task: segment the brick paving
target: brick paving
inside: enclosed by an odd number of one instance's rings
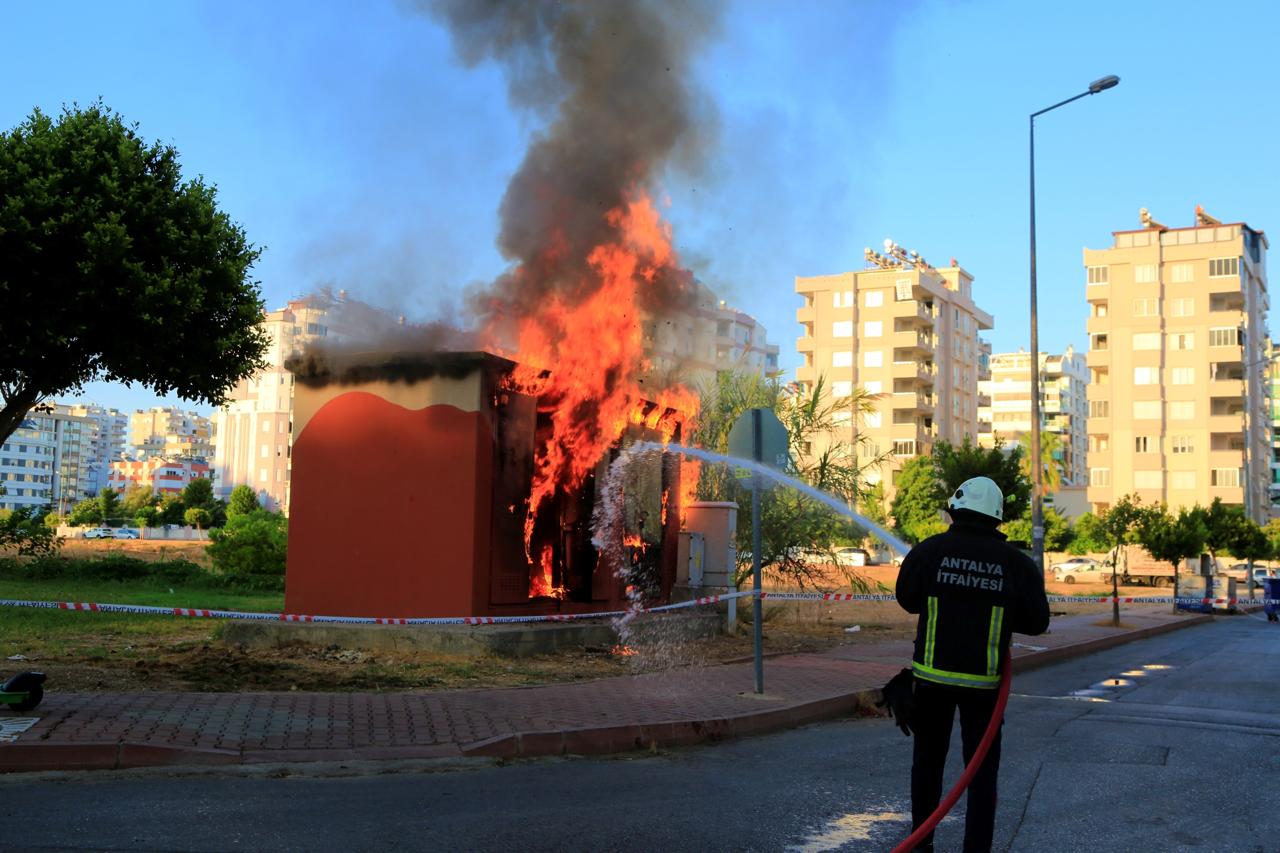
[[[0,771],[62,768],[67,769],[172,764],[482,755],[509,756],[570,752],[597,753],[712,740],[797,725],[851,713],[867,713],[876,689],[910,660],[909,641],[844,645],[825,653],[768,658],[765,664],[765,695],[754,695],[754,668],[750,662],[526,688],[386,694],[316,693],[59,693],[55,688],[31,715],[39,721],[0,749]],[[1094,625],[1106,617],[1101,613],[1055,620],[1050,635],[1014,640],[1043,649],[1015,648],[1015,669],[1023,669],[1211,618],[1179,616],[1148,609],[1124,612],[1125,632]]]

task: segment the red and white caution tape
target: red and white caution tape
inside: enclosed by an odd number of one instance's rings
[[[667,612],[753,596],[753,591],[745,590],[652,607],[600,612],[511,616],[423,617],[363,617],[254,612],[197,608],[181,608],[103,603],[0,599],[0,606],[110,613],[129,613],[201,618],[319,623],[343,623],[397,625],[482,625],[545,622],[566,622],[582,619],[616,618],[630,614]],[[1122,604],[1180,604],[1187,606],[1232,606],[1243,604],[1280,606],[1280,599],[1198,598],[1163,596],[1141,597],[1096,597],[1048,595],[1049,602],[1099,604],[1118,602]],[[895,595],[883,593],[839,593],[761,592],[761,599],[771,601],[832,601],[837,602],[896,601]]]
[[[179,608],[87,602],[68,602],[0,599],[0,606],[110,613],[133,613],[201,618],[320,623],[345,623],[399,625],[442,624],[475,625],[521,623],[549,621],[564,622],[580,619],[593,619],[618,617],[633,613],[658,613],[711,604],[752,595],[752,591],[741,591],[693,599],[661,606],[602,612],[516,616],[422,617],[415,618],[393,617],[363,617],[254,612],[195,608]]]

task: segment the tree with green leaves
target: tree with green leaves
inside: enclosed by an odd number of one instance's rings
[[[1280,557],[1280,518],[1271,518],[1262,529],[1270,543],[1270,553],[1265,557],[1269,559]]]
[[[0,136],[0,366],[0,443],[9,436],[33,407],[46,398],[68,394],[95,379],[137,383],[157,393],[218,405],[236,382],[260,370],[269,340],[263,329],[261,294],[248,273],[261,252],[216,204],[216,191],[199,178],[183,180],[175,148],[142,139],[137,128],[99,102],[85,108],[67,107],[55,118],[35,109],[25,121]]]
[[[242,484],[235,487],[230,494],[226,511],[226,515],[228,519],[247,514],[261,507],[254,491],[250,486]]]
[[[1074,533],[1070,521],[1053,507],[1046,507],[1044,511],[1045,538],[1044,545],[1046,551],[1056,552],[1068,550],[1074,538]],[[1032,527],[1029,511],[1019,518],[1005,523],[1002,529],[1009,540],[1028,543],[1031,541]]]
[[[935,445],[932,457],[939,478],[946,493],[951,495],[965,480],[982,475],[993,480],[999,487],[1005,498],[1004,519],[1015,519],[1021,517],[1029,507],[1030,495],[1030,482],[1023,472],[1021,448],[1016,446],[1006,449],[995,447],[987,449],[974,445],[967,435],[958,447],[940,439]]]
[[[946,525],[939,515],[944,506],[948,492],[940,479],[932,458],[927,456],[917,456],[908,460],[897,474],[896,491],[891,507],[895,527],[910,544],[916,544],[928,537],[946,531]]]
[[[207,510],[215,503],[212,482],[209,478],[197,477],[191,480],[184,488],[181,495],[181,501],[186,508],[203,508]]]
[[[1141,524],[1148,509],[1142,506],[1140,497],[1136,495],[1125,495],[1098,517],[1100,521],[1099,530],[1107,547],[1111,552],[1110,560],[1112,569],[1113,626],[1119,626],[1118,579],[1120,551],[1123,546],[1135,541]]]
[[[157,527],[160,523],[160,513],[157,507],[153,506],[144,506],[138,510],[134,518],[134,524],[140,528]]]
[[[43,520],[49,509],[26,506],[11,511],[6,511],[0,521],[0,550],[12,549],[22,556],[32,556],[36,557],[56,555],[63,541]]]
[[[185,510],[183,518],[186,524],[194,527],[198,530],[202,530],[208,527],[212,518],[212,514],[206,509],[202,507],[193,507]]]
[[[1255,586],[1253,575],[1253,561],[1265,559],[1272,553],[1271,543],[1262,527],[1249,518],[1243,518],[1236,528],[1235,535],[1229,546],[1233,556],[1247,561],[1247,572],[1246,583],[1250,598],[1252,598]]]
[[[183,517],[186,508],[178,495],[164,495],[157,507],[160,523],[168,525],[179,525],[183,523]]]
[[[132,484],[127,487],[121,498],[121,511],[125,518],[135,518],[144,507],[152,507],[157,503],[157,498],[150,487],[139,484]]]
[[[123,520],[122,510],[119,493],[108,487],[104,487],[100,492],[97,498],[102,525],[119,526]]]
[[[1056,493],[1061,486],[1062,474],[1061,464],[1062,442],[1058,433],[1042,430],[1040,436],[1042,490],[1045,495]],[[1018,442],[1021,453],[1020,466],[1024,477],[1031,483],[1032,479],[1031,456],[1031,433],[1019,433]]]
[[[224,527],[210,530],[211,544],[207,550],[214,567],[232,581],[251,589],[275,591],[283,589],[287,551],[287,520],[280,514],[261,509],[229,518]]]
[[[86,499],[79,502],[73,507],[68,519],[68,524],[75,527],[95,526],[101,524],[103,520],[100,501],[96,497]]]
[[[1231,553],[1231,545],[1237,538],[1239,527],[1245,520],[1242,508],[1236,505],[1225,504],[1220,498],[1215,497],[1205,511],[1204,520],[1207,533],[1205,543],[1206,548],[1216,564],[1218,553]]]
[[[1103,552],[1109,550],[1110,546],[1106,531],[1099,516],[1087,511],[1075,520],[1073,537],[1068,548],[1069,552],[1074,555],[1080,555]]]
[[[1146,508],[1141,514],[1136,527],[1136,537],[1139,544],[1156,560],[1170,563],[1172,568],[1173,592],[1175,599],[1179,596],[1179,585],[1180,569],[1187,559],[1199,556],[1203,550],[1207,533],[1203,520],[1204,513],[1195,508],[1182,507],[1176,516],[1172,515],[1164,504]],[[1174,607],[1176,613],[1176,601]]]
[[[821,378],[802,394],[785,395],[777,381],[749,374],[723,372],[703,393],[698,426],[692,437],[693,444],[721,453],[728,451],[728,435],[738,417],[751,408],[771,408],[787,430],[790,460],[789,475],[855,505],[865,487],[865,472],[884,458],[857,453],[867,445],[865,435],[849,442],[849,427],[840,425],[837,413],[849,412],[861,417],[874,408],[873,396],[858,388],[851,397],[832,401]],[[822,504],[790,489],[768,488],[761,494],[762,566],[775,575],[802,586],[818,583],[822,574],[804,552],[831,550],[835,542],[861,539],[866,533]],[[741,507],[750,505],[750,480],[738,480],[731,469],[716,465],[701,465],[697,493],[700,500],[737,501]],[[743,581],[751,568],[751,513],[739,511],[737,532],[738,582]],[[852,587],[866,582],[853,572],[845,572]]]

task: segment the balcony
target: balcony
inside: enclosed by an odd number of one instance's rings
[[[803,324],[808,323],[814,323],[816,320],[816,309],[811,305],[797,309],[796,316],[796,321]]]
[[[892,408],[896,410],[911,410],[926,415],[933,415],[935,404],[933,396],[913,392],[897,392],[892,394]]]
[[[797,351],[801,353],[807,352],[812,353],[815,349],[815,343],[813,337],[802,337],[797,339]]]
[[[1242,433],[1244,426],[1244,419],[1242,414],[1221,414],[1217,415],[1209,415],[1206,426],[1211,433],[1222,433],[1229,432]]]
[[[917,360],[906,360],[904,361],[895,361],[892,365],[892,376],[894,380],[912,380],[928,385],[935,381],[936,369],[930,365]]]
[[[905,300],[892,302],[892,316],[896,319],[904,319],[921,326],[932,326],[935,320],[933,311],[924,303],[917,300]]]
[[[1241,276],[1237,275],[1229,276],[1211,276],[1204,279],[1206,283],[1205,289],[1211,294],[1216,293],[1241,293],[1243,289],[1242,280]]]
[[[1089,316],[1086,320],[1086,332],[1090,334],[1101,333],[1106,333],[1110,331],[1112,326],[1112,321],[1110,317],[1106,316]]]
[[[1223,398],[1235,400],[1243,411],[1244,383],[1243,379],[1212,379],[1207,383],[1210,398]]]
[[[904,332],[895,332],[892,337],[892,342],[895,352],[895,361],[911,360],[914,355],[932,356],[934,349],[933,336],[922,332],[908,331]],[[901,357],[904,353],[907,357]]]

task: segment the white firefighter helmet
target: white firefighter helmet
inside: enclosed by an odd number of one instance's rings
[[[949,499],[947,505],[949,510],[970,510],[1002,521],[1004,497],[998,485],[990,478],[981,476],[972,478],[962,483]]]

